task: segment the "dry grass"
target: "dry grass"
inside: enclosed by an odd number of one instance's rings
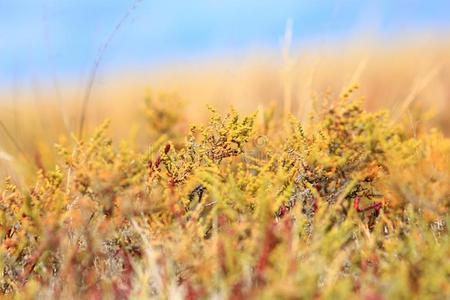
[[[449,133],[450,61],[448,44],[434,43],[367,51],[363,47],[341,48],[343,54],[305,53],[297,57],[286,55],[283,62],[270,55],[260,55],[181,69],[169,68],[156,74],[121,74],[119,79],[99,79],[93,87],[83,139],[71,134],[79,129],[80,95],[75,87],[62,89],[63,110],[51,94],[24,94],[12,104],[2,101],[0,143],[0,175],[7,178],[0,190],[0,290],[6,298],[123,299],[195,299],[200,298],[241,299],[444,299],[450,292],[448,213],[450,205],[450,140],[444,136]],[[206,103],[218,109],[207,111]],[[232,104],[237,109],[224,114]],[[152,92],[145,88],[151,81]]]

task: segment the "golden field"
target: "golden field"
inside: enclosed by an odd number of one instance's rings
[[[19,299],[341,299],[446,299],[450,293],[450,243],[448,229],[450,198],[450,43],[422,39],[381,46],[351,42],[344,46],[310,47],[296,53],[285,48],[280,55],[264,51],[169,66],[148,72],[132,70],[96,77],[89,99],[82,131],[80,122],[85,85],[56,81],[13,92],[3,91],[0,103],[0,176],[4,179],[0,189],[0,291],[4,298]]]

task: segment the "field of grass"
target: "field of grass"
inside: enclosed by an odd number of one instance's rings
[[[336,299],[448,299],[450,292],[450,242],[448,229],[450,200],[450,61],[448,44],[434,42],[425,44],[410,43],[374,50],[354,45],[340,49],[340,55],[311,51],[282,59],[266,54],[209,62],[189,68],[172,67],[154,74],[122,74],[120,78],[99,78],[94,85],[82,131],[79,130],[81,89],[71,86],[40,90],[35,88],[13,97],[4,91],[0,105],[0,272],[0,294],[7,299]]]

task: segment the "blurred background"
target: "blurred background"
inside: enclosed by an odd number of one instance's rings
[[[365,97],[367,109],[389,109],[394,119],[410,123],[413,135],[427,122],[449,134],[450,74],[450,1],[420,1],[416,0],[380,1],[252,1],[186,1],[120,0],[1,0],[0,5],[0,148],[4,162],[13,157],[19,145],[23,152],[41,152],[79,128],[80,116],[85,108],[85,129],[90,130],[106,118],[111,119],[113,135],[124,137],[145,127],[144,99],[150,97],[165,102],[181,101],[183,105],[174,107],[183,111],[189,122],[205,119],[207,103],[224,110],[231,105],[244,112],[254,111],[271,105],[278,106],[305,120],[311,109],[311,99],[336,98],[355,82],[361,87],[356,95]]]
[[[1,42],[0,71],[0,83],[5,89],[13,85],[26,86],[34,80],[44,83],[55,75],[61,80],[82,81],[86,76],[98,53],[121,20],[121,27],[110,41],[102,59],[102,72],[119,72],[123,70],[146,71],[164,68],[168,64],[189,62],[222,56],[237,55],[257,50],[278,52],[287,21],[292,23],[292,47],[296,50],[308,47],[325,46],[330,43],[344,45],[354,38],[369,40],[382,39],[386,46],[420,34],[430,34],[436,37],[448,37],[450,26],[450,1],[437,1],[400,0],[370,1],[343,0],[315,1],[212,1],[208,0],[186,1],[123,0],[119,1],[95,0],[2,0],[0,4],[0,38]]]

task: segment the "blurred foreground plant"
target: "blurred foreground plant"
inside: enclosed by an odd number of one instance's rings
[[[33,186],[20,191],[10,179],[6,179],[0,194],[0,271],[0,290],[5,297],[91,298],[96,299],[156,298],[303,299],[315,298],[328,299],[444,299],[449,293],[450,266],[447,262],[449,251],[448,221],[450,169],[450,141],[435,131],[409,139],[401,127],[390,126],[385,113],[366,113],[358,102],[348,100],[348,95],[315,113],[312,123],[305,128],[296,118],[255,122],[256,116],[242,117],[234,110],[223,117],[213,110],[208,125],[192,127],[186,138],[171,130],[179,116],[163,106],[149,106],[147,113],[154,130],[166,138],[155,135],[153,144],[144,152],[136,151],[125,142],[115,145],[107,135],[107,122],[88,139],[74,139],[71,146],[56,146],[61,159],[54,170],[40,171]]]

